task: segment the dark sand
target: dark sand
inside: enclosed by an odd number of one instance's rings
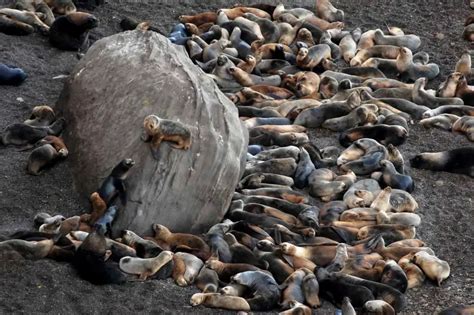
[[[122,313],[131,312],[169,314],[174,313],[220,313],[203,307],[193,308],[189,307],[189,299],[196,289],[179,287],[169,281],[150,281],[119,286],[94,286],[80,279],[68,264],[44,260],[36,262],[0,263],[0,313]],[[473,223],[474,204],[473,199],[474,180],[466,176],[409,169],[417,184],[414,195],[420,206],[418,213],[423,217],[417,236],[428,243],[440,258],[447,260],[451,267],[451,277],[438,287],[429,282],[407,293],[409,304],[404,314],[432,314],[446,307],[462,304],[474,304]],[[385,22],[421,36],[423,41],[422,49],[430,53],[431,59],[441,66],[441,76],[429,85],[434,88],[453,70],[457,59],[469,45],[461,39],[464,18],[470,14],[468,6],[464,1],[387,1],[360,0],[356,1],[338,1],[333,3],[345,11],[348,27],[360,26],[364,29],[383,27]],[[0,233],[4,234],[20,229],[31,229],[33,216],[38,212],[61,213],[67,216],[86,211],[87,196],[79,196],[74,190],[67,160],[40,177],[26,175],[25,169],[28,153],[11,148],[0,148]],[[23,121],[29,114],[31,108],[40,104],[54,104],[62,88],[62,80],[52,80],[55,76],[70,73],[77,61],[74,53],[60,51],[50,47],[47,39],[37,34],[25,37],[14,37],[0,34],[0,62],[17,65],[28,71],[29,79],[20,87],[0,87],[0,130],[11,123]],[[120,31],[118,24],[123,15],[150,20],[167,32],[177,20],[177,16],[232,5],[235,1],[147,1],[112,1],[94,12],[100,20],[100,27],[94,31],[94,36],[100,38]],[[406,160],[419,152],[443,150],[472,145],[462,136],[437,130],[424,130],[417,125],[411,126],[409,141],[400,148]],[[317,146],[336,145],[336,134],[319,130],[312,133]],[[327,301],[319,314],[331,314],[334,310]],[[282,1],[298,7],[312,1]]]

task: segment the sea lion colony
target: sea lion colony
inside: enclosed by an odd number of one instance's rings
[[[202,292],[192,296],[190,304],[241,311],[263,311],[280,309],[283,314],[308,314],[321,305],[320,297],[331,302],[345,314],[366,313],[393,314],[402,310],[406,304],[405,290],[422,285],[426,278],[440,285],[450,274],[450,266],[415,236],[422,219],[415,213],[419,205],[410,194],[416,186],[404,167],[404,158],[396,147],[404,143],[409,134],[409,124],[418,122],[424,126],[464,133],[472,142],[474,112],[472,90],[468,85],[471,72],[470,54],[464,54],[452,73],[436,92],[424,89],[426,82],[439,74],[438,66],[429,62],[429,54],[415,51],[421,45],[417,35],[407,35],[399,28],[389,26],[386,34],[380,30],[344,30],[343,11],[335,9],[328,1],[319,0],[314,11],[301,8],[288,9],[283,6],[259,5],[233,8],[181,17],[168,39],[186,47],[191,59],[211,77],[236,105],[243,123],[249,130],[249,144],[246,167],[224,221],[213,226],[202,236],[174,232],[157,223],[153,224],[154,236],[141,236],[127,230],[117,239],[109,238],[118,206],[126,206],[126,177],[136,167],[132,159],[123,159],[90,197],[91,211],[69,218],[40,212],[33,220],[39,231],[19,231],[0,244],[3,259],[51,259],[72,262],[81,277],[97,284],[122,283],[126,281],[173,278],[180,287],[195,284]],[[68,155],[68,150],[59,136],[66,123],[48,106],[37,106],[27,121],[8,126],[1,135],[2,144],[32,149],[27,168],[29,173],[37,175],[47,166]],[[189,127],[152,115],[144,118],[142,139],[150,144],[155,159],[162,141],[173,142],[173,148],[187,150],[191,145]],[[459,173],[474,177],[474,147],[468,147],[437,153],[423,153],[410,160],[412,167]],[[346,149],[341,152],[337,147],[317,148],[306,135],[307,128],[324,128],[340,133],[339,140]],[[122,28],[157,31],[153,26],[126,18],[121,22]],[[446,310],[450,315],[473,311],[471,307]],[[83,40],[69,47],[82,49]],[[318,199],[325,203],[320,207],[315,205]]]

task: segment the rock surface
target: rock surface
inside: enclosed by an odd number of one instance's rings
[[[243,170],[248,139],[247,132],[240,122],[236,108],[219,90],[213,81],[205,76],[203,72],[193,65],[183,48],[172,44],[166,38],[152,32],[130,31],[105,38],[95,43],[76,67],[65,84],[55,110],[62,111],[68,124],[64,137],[68,144],[76,189],[83,195],[87,196],[98,188],[101,182],[118,162],[125,158],[133,158],[136,163],[127,180],[128,202],[125,208],[121,208],[113,226],[115,236],[123,229],[130,229],[139,234],[150,233],[152,223],[159,223],[169,227],[173,231],[199,233],[221,220],[231,200],[232,194]],[[155,114],[162,118],[176,120],[188,125],[192,133],[192,146],[186,151],[174,149],[164,141],[160,147],[158,160],[154,159],[149,145],[141,140],[143,118],[150,114]]]

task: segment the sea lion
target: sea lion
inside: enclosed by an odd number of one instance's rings
[[[248,73],[241,69],[237,67],[232,67],[228,69],[228,70],[235,80],[237,82],[242,86],[249,87],[257,85],[261,85],[280,86],[281,82],[281,77],[278,75],[273,75],[266,77],[259,76]]]
[[[54,244],[53,240],[48,239],[40,241],[28,241],[17,239],[5,240],[7,241],[0,242],[0,255],[2,261],[15,260],[21,260],[25,259],[32,260],[36,260],[45,258],[53,248]]]
[[[388,152],[385,147],[375,140],[367,138],[363,138],[356,141],[342,153],[337,162],[341,170],[349,171],[350,170],[359,175],[367,175],[381,168],[380,161],[384,159],[388,156]]]
[[[322,200],[327,201],[333,200],[338,194],[343,192],[353,183],[347,184],[341,177],[338,181],[338,177],[335,173],[328,169],[315,169],[309,176],[308,181],[310,195],[322,198]],[[353,174],[352,172],[349,174]]]
[[[322,127],[333,131],[343,131],[357,126],[362,125],[369,123],[374,123],[377,121],[377,117],[375,113],[378,110],[376,106],[371,106],[374,108],[370,108],[370,106],[363,105],[354,109],[348,114],[344,116],[339,117],[326,120],[322,125]]]
[[[207,307],[216,308],[220,308],[229,310],[240,311],[250,311],[251,308],[248,302],[243,298],[234,296],[222,295],[219,293],[195,293],[191,298],[190,304],[193,306],[202,305]]]
[[[253,189],[257,188],[266,187],[266,184],[272,185],[287,186],[293,186],[294,180],[290,177],[276,174],[268,173],[260,173],[256,172],[258,173],[253,173],[243,178],[240,182],[238,188],[241,189],[246,188]]]
[[[169,251],[162,251],[157,257],[145,259],[136,257],[131,257],[127,256],[120,259],[119,266],[122,271],[130,274],[134,274],[139,276],[139,280],[144,281],[149,277],[153,276],[157,272],[166,264],[173,259],[173,253]]]
[[[342,300],[341,306],[341,310],[343,315],[355,315],[357,314],[353,306],[349,297],[345,296]]]
[[[124,31],[131,30],[135,30],[141,23],[141,22],[132,18],[128,17],[124,17],[120,22],[120,26]],[[147,30],[155,32],[165,36],[165,34],[156,27],[151,25],[149,25]]]
[[[24,82],[27,78],[27,74],[20,68],[12,66],[8,66],[0,63],[0,85],[10,85],[17,86]],[[0,29],[1,31],[3,27],[2,22],[2,17],[0,14]]]
[[[344,36],[340,42],[339,45],[341,52],[342,58],[349,64],[354,57],[356,53],[357,47],[357,45],[354,39],[352,34],[347,34],[349,35]]]
[[[281,295],[281,300],[280,304],[281,310],[287,310],[291,308],[291,302],[294,301],[301,303],[305,302],[304,294],[302,288],[303,280],[306,275],[305,271],[301,269],[298,269],[289,276],[280,286],[280,290],[282,290]]]
[[[421,286],[425,279],[426,278],[424,273],[418,266],[413,263],[410,262],[410,259],[404,257],[400,259],[398,263],[405,273],[407,277],[407,288],[410,289],[419,286]]]
[[[460,148],[441,152],[427,153],[423,153],[419,154],[410,160],[411,167],[425,169],[436,171],[442,171],[463,174],[474,177],[474,162],[473,158],[474,154],[474,148],[470,147]]]
[[[233,276],[241,272],[250,271],[257,271],[262,270],[257,267],[250,264],[240,263],[224,263],[217,260],[209,260],[205,263],[205,267],[215,271],[219,277],[220,280],[224,282],[229,283],[232,277]]]
[[[63,215],[58,215],[52,216],[47,213],[42,212],[35,215],[34,220],[35,226],[39,226],[38,227],[44,224],[48,224],[47,225],[51,224],[55,224],[60,221],[62,221],[66,219]]]
[[[381,300],[374,300],[372,301],[368,301],[364,304],[363,309],[368,314],[376,314],[391,315],[395,315],[396,313],[394,309],[390,304],[385,301]]]
[[[385,145],[392,144],[396,146],[403,144],[406,140],[408,136],[408,131],[404,127],[381,124],[377,125],[372,125],[355,127],[347,130],[340,134],[339,139],[341,145],[346,146],[353,142],[363,138],[370,138],[380,142]]]
[[[415,81],[420,78],[423,77],[429,80],[433,79],[438,76],[439,72],[439,66],[433,63],[425,65],[415,64],[413,61],[413,55],[411,50],[405,47],[400,47],[399,54],[396,60],[396,64],[397,70],[401,77],[402,81],[410,80]]]
[[[126,279],[125,275],[120,270],[118,264],[115,263],[108,260],[108,258],[111,254],[110,250],[107,250],[107,243],[105,237],[94,230],[86,238],[78,248],[72,262],[73,265],[76,269],[81,277],[95,284],[117,284],[124,283]]]
[[[261,271],[247,271],[245,272],[239,273],[232,277],[232,281],[234,282],[248,287],[252,293],[252,298],[246,299],[252,311],[268,311],[273,309],[279,301],[280,295],[280,290],[277,283],[272,276]]]
[[[292,178],[297,167],[295,160],[291,158],[278,158],[266,161],[257,161],[249,163],[247,165],[244,172],[244,176],[247,176],[253,173],[270,173],[287,176]]]
[[[48,126],[52,124],[56,118],[56,117],[52,108],[48,106],[44,105],[40,106],[36,106],[34,107],[30,116],[29,119],[25,120],[24,123],[25,124],[32,126],[44,126],[42,127]]]
[[[290,188],[279,188],[267,187],[269,188],[248,189],[244,189],[240,192],[245,195],[255,195],[266,196],[280,199],[285,200],[296,203],[308,203],[308,197],[303,193],[295,191]]]
[[[117,214],[118,208],[117,206],[110,206],[105,212],[94,224],[94,229],[100,233],[104,235],[110,235],[112,223],[115,218]]]
[[[32,126],[22,123],[17,123],[9,125],[4,129],[0,136],[1,142],[5,145],[28,146],[33,144],[49,135],[54,135],[56,136],[60,134],[64,128],[65,124],[65,120],[62,118],[57,120],[49,126],[43,127]]]
[[[325,121],[329,119],[338,117],[349,114],[352,109],[350,105],[346,104],[330,103],[326,103],[314,108],[310,108],[302,111],[295,119],[294,124],[304,126],[308,128],[319,128]]]
[[[266,161],[273,159],[286,158],[292,158],[297,161],[300,151],[297,146],[286,146],[284,147],[276,147],[273,149],[268,149],[264,150],[253,156],[254,161],[255,160]]]
[[[158,224],[153,224],[154,235],[154,239],[165,243],[172,248],[176,250],[182,249],[186,249],[187,251],[192,250],[192,253],[198,257],[203,260],[207,260],[211,254],[209,246],[199,237],[191,234],[179,233],[172,233],[169,229],[162,225]]]
[[[376,29],[374,33],[374,41],[376,45],[391,45],[401,47],[405,47],[412,51],[418,49],[421,44],[421,39],[417,36],[412,34],[408,35],[384,35],[380,29]]]
[[[129,246],[135,249],[138,257],[145,258],[151,258],[156,256],[163,251],[161,247],[154,241],[148,239],[144,239],[139,236],[132,231],[124,230],[121,235],[121,240],[124,244]]]
[[[337,9],[333,6],[329,0],[318,0],[316,3],[316,12],[318,17],[325,20],[330,22],[343,21],[344,19],[344,12],[341,10]]]
[[[67,157],[67,150],[57,150],[53,145],[49,144],[45,144],[37,148],[32,151],[28,159],[27,172],[32,175],[40,175],[42,171],[45,167],[52,166],[58,159]]]
[[[312,161],[311,160],[309,153],[303,148],[300,149],[299,157],[299,161],[294,175],[295,181],[295,187],[302,189],[308,185],[308,179],[311,173],[316,169]]]
[[[463,38],[468,41],[473,42],[474,40],[474,23],[473,23],[466,25],[463,32]]]
[[[42,14],[41,19],[46,25],[51,26],[55,18],[52,11],[48,5],[43,0],[38,1],[34,0],[16,0],[11,6],[11,8],[16,9],[22,11],[27,11]]]
[[[389,243],[390,243],[404,239],[414,238],[416,233],[415,227],[407,226],[403,225],[387,224],[381,224],[379,225],[375,225],[365,226],[359,229],[357,236],[359,240],[365,239],[369,237],[373,236],[377,234],[383,234],[384,238]]]
[[[437,315],[468,315],[473,313],[474,311],[474,306],[470,305],[472,306],[458,306],[450,307],[446,309],[444,309]]]
[[[307,273],[303,279],[302,285],[301,285],[305,299],[306,304],[313,308],[318,308],[321,304],[319,297],[319,284],[315,275],[311,272],[307,272]]]
[[[188,253],[182,252],[178,252],[173,255],[174,264],[174,268],[172,273],[172,277],[179,286],[187,286],[193,284],[204,264],[203,261],[194,255]]]
[[[381,283],[389,285],[401,292],[405,293],[408,287],[408,281],[407,277],[405,273],[399,265],[394,260],[390,260],[385,263],[385,266],[382,272]]]
[[[278,27],[271,19],[267,18],[263,18],[249,12],[250,13],[244,13],[242,16],[247,19],[256,23],[260,26],[261,34],[262,34],[264,39],[265,39],[265,43],[277,43],[280,37],[280,31]]]
[[[297,75],[295,89],[296,87],[296,95],[300,98],[318,98],[319,87],[320,83],[320,78],[316,73],[308,71],[301,74],[302,75]]]
[[[255,68],[257,63],[255,57],[254,57],[251,55],[247,55],[244,59],[243,61],[238,64],[237,63],[237,67],[250,74],[251,73],[253,72]]]
[[[0,11],[0,15],[2,18],[3,25],[6,32],[15,35],[16,32],[20,35],[31,33],[31,28],[27,27],[29,26],[33,28],[33,30],[37,30],[43,34],[43,35],[47,35],[51,28],[46,24],[33,12],[26,11],[13,9],[9,8],[2,8]]]
[[[204,293],[215,293],[218,291],[219,287],[219,278],[217,274],[214,270],[210,269],[205,266],[203,266],[199,272],[199,273],[195,280],[195,285]]]
[[[466,78],[469,78],[471,74],[471,68],[472,66],[470,52],[466,52],[461,55],[461,56],[459,60],[457,61],[454,72],[462,73]]]
[[[450,268],[447,262],[442,260],[435,256],[423,251],[421,251],[414,254],[412,261],[420,267],[423,271],[427,277],[434,281],[440,286],[445,279],[449,277],[450,273]]]
[[[474,89],[467,84],[467,80],[465,76],[460,76],[458,84],[456,88],[455,95],[455,96],[461,98],[466,105],[473,105],[474,107]]]
[[[296,314],[305,315],[311,315],[312,313],[311,309],[307,306],[301,303],[294,300],[293,300],[289,302],[289,309],[281,312],[280,311],[279,315],[292,315]]]
[[[398,173],[393,164],[393,163],[387,160],[381,160],[380,163],[382,171],[382,175],[380,179],[382,186],[386,185],[396,189],[400,189],[405,190],[410,193],[414,190],[414,184],[413,180],[410,176]]]
[[[296,57],[296,65],[302,69],[311,70],[320,64],[323,59],[331,59],[331,48],[326,44],[320,44],[312,46],[311,48],[300,48]]]
[[[128,176],[131,168],[135,165],[135,161],[131,159],[124,159],[117,165],[114,168],[110,174],[102,183],[100,187],[97,191],[100,197],[106,202],[107,206],[109,206],[114,202],[117,197],[119,197],[122,204],[125,206],[127,202],[127,197],[126,190],[124,182]]]
[[[142,140],[146,142],[150,142],[152,151],[155,158],[159,158],[158,154],[158,150],[162,141],[168,141],[174,143],[169,146],[177,149],[188,150],[191,145],[191,132],[189,127],[179,122],[161,118],[155,115],[150,115],[145,117],[143,125],[144,127],[144,133],[142,136]]]
[[[441,97],[437,97],[432,95],[425,90],[426,78],[418,78],[415,82],[412,92],[412,99],[414,103],[427,106],[431,109],[434,109],[440,106],[445,105],[463,105],[464,103],[462,99],[458,98],[453,98],[449,97],[447,98]]]
[[[65,15],[76,12],[76,7],[73,2],[74,1],[68,0],[44,0],[45,3],[50,7],[52,11],[59,15]]]
[[[370,206],[374,199],[380,192],[380,186],[376,180],[372,179],[365,179],[357,181],[344,193],[343,200],[347,207],[352,208],[363,207]]]
[[[350,62],[351,67],[360,66],[369,59],[371,58],[396,59],[399,53],[399,47],[391,45],[378,45],[365,49],[359,49],[356,53]]]
[[[463,117],[456,120],[452,126],[452,131],[461,133],[466,135],[466,136],[470,141],[474,141],[474,117],[472,116],[463,116]],[[436,116],[432,118],[439,117],[437,116]]]
[[[52,25],[49,31],[49,39],[51,44],[55,47],[62,50],[81,51],[87,50],[89,46],[89,31],[98,26],[98,21],[96,17],[91,14],[82,12],[74,12],[57,18]]]
[[[258,8],[250,7],[246,7],[240,6],[242,7],[236,7],[228,9],[222,9],[218,11],[225,13],[229,19],[233,20],[247,13],[250,13],[258,17],[271,20],[271,16],[265,11]]]
[[[474,116],[474,106],[462,105],[442,105],[435,109],[428,110],[423,113],[422,117],[425,118],[432,117],[438,115],[447,113],[459,116]]]
[[[204,12],[193,15],[183,15],[179,16],[179,19],[181,23],[192,23],[198,25],[209,23],[216,23],[217,17],[217,16],[216,12],[212,12],[208,11],[210,12]]]

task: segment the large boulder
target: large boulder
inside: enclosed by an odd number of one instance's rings
[[[130,229],[141,234],[150,233],[152,223],[159,223],[167,226],[174,231],[200,233],[222,219],[231,201],[232,195],[244,168],[248,137],[246,129],[241,125],[236,107],[202,71],[191,62],[182,46],[175,46],[164,37],[153,32],[130,31],[122,33],[97,41],[75,68],[66,82],[56,108],[62,112],[67,122],[65,141],[70,150],[70,160],[73,170],[75,187],[85,198],[98,187],[114,166],[125,158],[133,158],[136,162],[127,180],[128,202],[125,208],[121,208],[113,225],[114,236],[124,229]],[[141,140],[144,118],[150,114],[182,122],[192,128],[192,146],[186,151],[171,148],[168,143],[163,142],[159,150],[160,159],[154,159],[149,144]]]

